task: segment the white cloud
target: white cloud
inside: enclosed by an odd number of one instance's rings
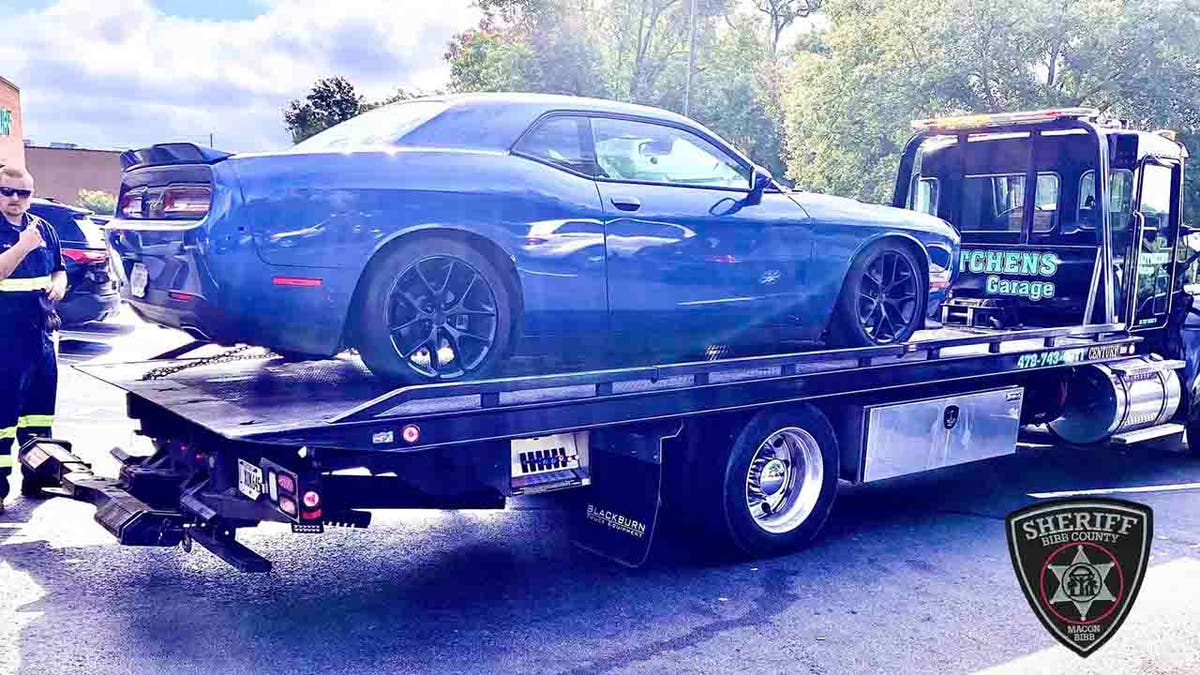
[[[214,133],[217,148],[238,151],[266,150],[288,145],[281,112],[288,100],[302,97],[317,78],[342,74],[369,97],[381,97],[398,87],[437,88],[445,83],[447,69],[442,57],[451,35],[477,23],[478,13],[467,0],[279,0],[266,3],[266,11],[254,19],[238,21],[195,20],[163,15],[146,0],[63,0],[43,11],[5,17],[5,39],[0,42],[0,74],[20,85],[25,136],[39,142],[64,141],[94,147],[127,147],[171,140],[201,140]]]

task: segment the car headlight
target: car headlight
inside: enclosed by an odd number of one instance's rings
[[[941,290],[950,286],[953,274],[952,262],[953,254],[949,248],[936,244],[930,244],[928,248],[929,262],[930,290]]]

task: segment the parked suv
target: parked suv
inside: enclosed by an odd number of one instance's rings
[[[49,222],[61,240],[63,256],[68,278],[68,289],[65,298],[59,303],[58,310],[64,326],[72,326],[105,319],[115,314],[121,305],[116,278],[113,274],[101,229],[90,217],[91,211],[50,200],[34,198],[30,206],[29,212]]]

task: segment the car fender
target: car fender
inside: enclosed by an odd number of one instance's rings
[[[512,266],[507,271],[514,286],[515,298],[519,313],[522,300],[522,291],[520,275],[516,273],[516,258],[510,245],[506,245],[497,234],[504,234],[503,228],[476,225],[472,226],[455,223],[419,223],[400,228],[379,239],[362,266],[356,270],[357,278],[352,296],[341,312],[342,334],[342,341],[347,343],[352,327],[353,313],[370,266],[384,251],[404,240],[423,235],[447,234],[473,240],[483,240],[496,247]]]

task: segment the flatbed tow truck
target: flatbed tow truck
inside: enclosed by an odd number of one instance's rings
[[[266,572],[271,564],[236,540],[236,530],[266,521],[289,522],[295,532],[319,533],[332,526],[367,527],[371,509],[502,509],[510,496],[569,490],[577,494],[574,540],[587,549],[633,567],[645,561],[665,504],[706,537],[746,555],[775,555],[809,542],[821,528],[839,488],[1014,453],[1021,427],[1038,423],[1072,443],[1132,443],[1185,430],[1200,447],[1200,407],[1190,385],[1197,372],[1187,275],[1196,259],[1180,216],[1183,148],[1158,134],[1131,131],[1084,109],[924,120],[902,159],[895,204],[937,212],[964,231],[961,270],[939,328],[923,331],[907,344],[759,356],[394,388],[374,377],[351,354],[316,362],[292,362],[260,349],[193,343],[144,362],[77,366],[127,392],[128,412],[156,449],[151,457],[112,451],[123,464],[118,478],[97,477],[64,440],[35,439],[20,450],[25,489],[93,503],[97,521],[126,546],[201,545],[241,571]],[[997,283],[1024,271],[1039,275],[1037,299]],[[973,166],[976,149],[996,161],[1017,155],[1019,168]],[[1119,179],[1130,208],[1106,210]],[[985,201],[994,217],[978,232],[979,210]],[[1057,160],[1054,200],[1045,166]]]

